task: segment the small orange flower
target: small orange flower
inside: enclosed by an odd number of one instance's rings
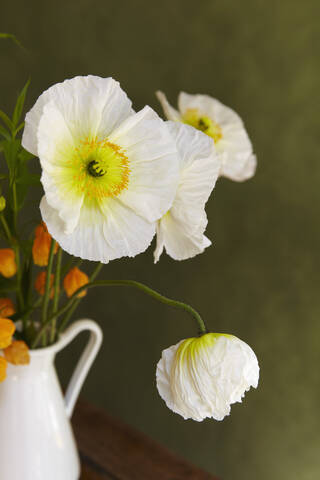
[[[13,303],[11,299],[9,298],[0,298],[0,316],[7,318],[15,314],[15,308]]]
[[[45,287],[47,271],[41,271],[37,276],[35,282],[35,288],[40,295],[44,295],[45,291]],[[51,289],[50,294],[50,298],[53,298],[54,292],[53,283],[54,279],[54,275],[52,274],[51,273],[50,282],[50,287]]]
[[[13,341],[11,345],[4,349],[4,354],[7,361],[15,365],[25,365],[30,363],[30,360],[29,349],[27,345],[24,341]]]
[[[89,282],[89,279],[87,275],[76,267],[73,267],[68,273],[65,277],[63,282],[64,288],[68,297],[70,297],[81,287]],[[79,298],[84,297],[88,291],[84,290],[83,290],[76,296]]]
[[[17,266],[15,260],[15,254],[13,250],[8,248],[9,249],[0,249],[0,272],[4,277],[9,278],[15,275],[17,270]]]
[[[48,231],[46,226],[44,222],[37,226],[35,232],[35,236],[32,249],[33,259],[34,263],[39,266],[47,266],[48,262],[52,238]],[[54,254],[56,253],[59,247],[56,242],[54,249]]]
[[[9,319],[4,318],[0,318],[0,348],[2,349],[7,347],[11,344],[12,340],[12,337],[15,331],[15,324]]]
[[[1,356],[0,357],[0,382],[3,382],[5,380],[6,376],[7,362],[5,358]]]

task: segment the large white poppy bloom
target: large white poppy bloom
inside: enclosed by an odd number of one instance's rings
[[[235,181],[243,181],[253,176],[256,169],[256,156],[253,154],[252,145],[242,121],[238,114],[230,108],[224,105],[218,100],[207,95],[191,95],[180,91],[178,99],[178,110],[174,109],[169,103],[164,93],[158,91],[157,95],[166,116],[170,120],[186,123],[202,131],[212,138],[214,142],[222,163],[220,175],[227,177]]]
[[[40,205],[42,216],[50,233],[68,253],[85,259],[104,262],[124,256],[134,256],[147,248],[155,233],[155,222],[170,208],[176,191],[178,175],[178,159],[174,143],[165,124],[149,106],[137,113],[132,110],[130,100],[117,82],[111,78],[89,76],[74,78],[55,85],[43,93],[26,117],[22,145],[39,158],[42,169],[42,182],[45,194]]]
[[[211,417],[217,420],[221,420],[230,413],[230,405],[236,402],[241,402],[243,395],[252,387],[257,388],[259,377],[259,368],[257,359],[253,351],[247,344],[236,337],[231,335],[209,333],[197,338],[189,338],[163,351],[162,356],[157,366],[157,387],[160,395],[170,409],[179,414],[185,419],[192,419],[198,421]]]
[[[188,125],[172,122],[167,122],[168,128],[176,144],[180,159],[180,167],[179,182],[175,198],[171,208],[157,223],[157,244],[154,254],[155,262],[157,262],[164,248],[169,255],[176,260],[184,260],[203,252],[205,248],[212,244],[204,234],[207,224],[207,218],[205,210],[205,205],[214,187],[219,174],[221,163],[213,143],[208,136]]]

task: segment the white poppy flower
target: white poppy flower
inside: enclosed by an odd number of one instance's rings
[[[259,377],[259,368],[257,359],[252,349],[244,342],[232,335],[208,333],[198,338],[189,338],[163,351],[162,356],[157,366],[157,387],[160,395],[172,411],[181,415],[185,419],[192,419],[198,421],[211,417],[217,420],[221,420],[230,413],[230,405],[236,402],[241,402],[243,395],[252,387],[257,388]]]
[[[179,182],[175,198],[171,209],[157,222],[157,244],[154,254],[155,262],[157,262],[164,248],[169,255],[176,260],[182,260],[193,257],[201,252],[212,243],[204,234],[207,224],[207,219],[205,211],[205,205],[214,187],[219,174],[221,163],[211,139],[206,135],[188,125],[172,122],[167,122],[170,133],[175,141],[180,158],[180,171]]]
[[[206,95],[192,95],[182,92],[178,96],[178,106],[179,110],[174,109],[169,103],[164,93],[157,91],[157,95],[166,116],[170,120],[186,123],[202,131],[212,138],[214,142],[221,159],[222,165],[220,175],[227,177],[235,181],[243,181],[248,179],[254,175],[256,168],[256,156],[253,154],[252,145],[242,121],[238,114],[230,108],[224,105],[216,99]]]
[[[40,205],[42,216],[50,233],[68,253],[85,259],[104,262],[124,256],[134,256],[147,248],[156,232],[154,224],[171,206],[178,182],[178,160],[176,148],[165,124],[149,106],[136,113],[132,109],[130,100],[117,82],[111,78],[88,76],[74,78],[55,85],[42,94],[26,117],[22,143],[25,148],[39,157],[42,169],[41,179],[45,193]]]

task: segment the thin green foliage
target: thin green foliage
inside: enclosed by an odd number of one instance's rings
[[[20,41],[19,41],[15,35],[7,33],[0,33],[0,39],[7,39],[12,41],[18,46],[21,48],[24,48]]]

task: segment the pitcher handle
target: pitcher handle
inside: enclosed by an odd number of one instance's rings
[[[92,320],[84,319],[73,323],[61,336],[55,347],[56,352],[60,351],[66,346],[80,333],[84,331],[90,331],[90,336],[88,342],[76,366],[68,385],[65,396],[65,404],[67,416],[70,418],[72,415],[74,407],[86,377],[99,350],[102,342],[103,336],[102,330],[98,324]]]

